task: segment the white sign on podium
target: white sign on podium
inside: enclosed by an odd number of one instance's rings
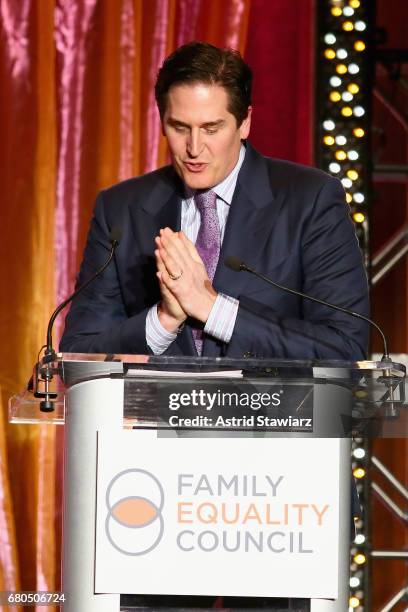
[[[173,438],[159,437],[155,431],[125,430],[120,432],[98,432],[97,515],[95,593],[121,593],[321,598],[336,599],[338,594],[339,514],[339,439],[294,439],[255,437]]]

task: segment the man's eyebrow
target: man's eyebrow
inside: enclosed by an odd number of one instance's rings
[[[172,117],[168,117],[167,120],[168,123],[172,125],[174,125],[186,127],[190,127],[189,125],[181,121],[176,118]]]
[[[214,127],[218,127],[225,123],[225,120],[223,119],[219,119],[219,120],[208,122],[205,123],[201,125],[201,127],[208,128]]]
[[[219,127],[225,123],[225,119],[219,119],[214,121],[206,122],[200,125],[200,127],[207,128]],[[190,125],[174,117],[168,117],[167,122],[168,124],[172,125],[185,127],[189,128],[191,126]]]

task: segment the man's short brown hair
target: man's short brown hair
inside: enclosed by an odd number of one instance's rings
[[[166,111],[167,95],[172,86],[179,84],[201,83],[219,85],[225,88],[228,95],[228,110],[236,119],[238,128],[247,116],[248,108],[251,104],[252,76],[252,71],[242,58],[238,51],[230,49],[222,49],[207,43],[197,42],[192,42],[180,47],[166,58],[158,73],[155,88],[156,101],[159,109],[161,119]]]

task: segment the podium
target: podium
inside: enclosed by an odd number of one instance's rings
[[[11,419],[17,422],[46,422],[65,425],[65,445],[62,586],[66,599],[64,610],[79,612],[113,612],[138,608],[120,603],[120,594],[139,595],[139,605],[152,609],[147,596],[196,596],[218,598],[262,598],[262,608],[320,611],[334,612],[348,610],[348,580],[351,515],[351,435],[399,435],[407,420],[394,418],[403,399],[405,369],[400,364],[377,362],[306,361],[106,355],[60,354],[55,362],[44,365],[57,382],[55,412],[41,414],[36,403],[24,396],[12,403]],[[311,600],[307,607],[274,607],[274,601]]]

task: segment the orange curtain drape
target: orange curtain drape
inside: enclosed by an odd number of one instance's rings
[[[55,513],[55,449],[56,431],[53,427],[23,426],[8,426],[7,421],[7,397],[26,386],[37,352],[42,345],[48,317],[54,303],[54,221],[57,138],[56,113],[56,95],[54,75],[55,49],[53,38],[53,2],[46,0],[39,2],[1,2],[0,61],[0,116],[2,147],[0,170],[2,233],[0,259],[0,274],[2,285],[0,301],[2,418],[0,432],[0,578],[1,590],[46,589],[54,584],[55,576],[55,537],[53,528]],[[11,611],[19,608],[10,606]]]
[[[178,45],[193,39],[205,40],[218,45],[245,49],[250,0],[29,0],[0,0],[0,130],[2,141],[0,157],[1,215],[2,234],[0,259],[1,299],[0,389],[2,399],[0,421],[0,590],[53,590],[59,587],[62,429],[47,425],[8,425],[6,400],[25,386],[44,338],[48,318],[56,303],[66,297],[72,289],[96,192],[114,182],[154,169],[165,162],[167,155],[153,98],[153,86],[157,70],[165,56]]]

